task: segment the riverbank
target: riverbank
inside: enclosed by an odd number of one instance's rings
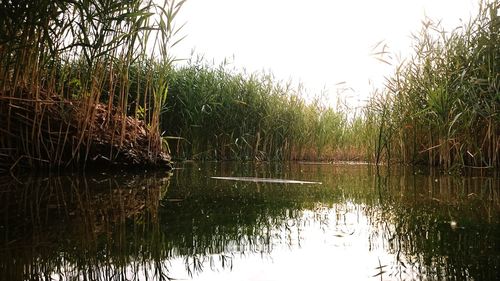
[[[17,169],[24,169],[32,167],[41,168],[75,168],[79,167],[126,168],[142,167],[146,168],[171,169],[172,165],[170,157],[161,147],[161,140],[143,121],[124,114],[115,109],[110,110],[107,106],[101,103],[90,103],[85,100],[68,100],[55,96],[50,96],[46,91],[40,91],[37,99],[32,99],[32,94],[26,92],[16,96],[5,91],[0,93],[0,119],[6,121],[0,123],[0,144],[0,173],[5,173]]]
[[[167,97],[166,80],[173,59],[167,55],[177,30],[173,25],[173,20],[184,1],[165,1],[160,5],[152,1],[132,0],[123,5],[110,2],[77,0],[73,1],[31,1],[21,4],[15,1],[1,3],[0,59],[0,173],[7,173],[16,169],[35,170],[46,168],[73,169],[124,167],[154,167],[171,169],[170,159],[159,129],[160,113]],[[148,40],[155,41],[153,45],[147,44]]]

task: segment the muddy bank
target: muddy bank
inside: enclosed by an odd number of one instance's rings
[[[38,90],[36,94],[32,94],[33,89],[23,89],[14,93],[4,89],[0,94],[0,151],[0,173],[7,173],[12,170],[56,168],[67,169],[98,168],[146,168],[171,169],[171,163],[170,156],[163,150],[160,136],[157,128],[151,128],[143,121],[120,112],[114,106],[96,102],[90,99],[72,100],[63,99],[58,96]]]

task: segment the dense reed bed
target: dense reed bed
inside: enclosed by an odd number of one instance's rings
[[[303,88],[276,80],[272,74],[236,72],[226,64],[216,66],[208,64],[202,59],[196,58],[171,72],[169,78],[169,96],[162,118],[162,127],[168,135],[171,153],[174,157],[193,159],[242,160],[366,160],[367,149],[365,140],[371,138],[370,131],[366,127],[370,124],[361,117],[352,117],[347,109],[342,107],[335,109],[326,106],[319,98],[311,102],[305,102]]]
[[[205,63],[202,59],[193,59],[170,73],[169,95],[162,118],[162,129],[167,133],[172,154],[178,158],[198,159],[283,160],[359,160],[388,163],[393,162],[439,166],[446,170],[468,167],[481,168],[499,167],[500,161],[500,121],[499,106],[500,72],[499,1],[483,1],[477,16],[463,26],[450,31],[443,30],[438,23],[428,20],[420,32],[414,35],[413,54],[396,67],[395,74],[388,78],[385,88],[376,91],[363,111],[354,112],[347,107],[328,108],[320,97],[310,102],[304,99],[304,89],[276,80],[272,74],[238,72],[224,64],[216,66]]]
[[[477,16],[464,26],[448,32],[432,21],[425,23],[420,33],[414,36],[414,54],[398,66],[393,76],[388,78],[386,88],[376,93],[364,110],[355,112],[344,106],[330,107],[319,97],[312,101],[305,101],[303,87],[279,81],[268,73],[248,73],[235,71],[226,64],[210,65],[202,59],[195,59],[173,69],[169,49],[177,43],[175,36],[179,29],[172,23],[184,1],[165,1],[162,6],[151,0],[132,0],[118,4],[111,1],[62,1],[5,1],[1,3],[0,36],[0,173],[16,167],[85,165],[88,161],[145,165],[168,162],[167,150],[178,159],[252,160],[353,160],[423,164],[451,169],[465,167],[498,167],[500,163],[500,121],[499,117],[500,51],[498,0],[483,3]]]
[[[489,167],[498,167],[500,163],[500,32],[499,0],[489,2],[483,1],[478,15],[468,23],[452,31],[444,31],[438,22],[429,21],[424,24],[420,33],[414,35],[414,55],[398,66],[394,75],[388,79],[386,91],[374,97],[367,111],[379,126],[376,149],[377,161],[388,161],[397,160],[405,163],[424,164],[450,169],[460,168],[468,166],[484,168]]]
[[[167,91],[166,81],[172,60],[168,52],[175,43],[173,37],[178,29],[174,28],[173,21],[184,1],[164,1],[162,5],[150,0],[108,1],[84,0],[68,1],[59,0],[55,1],[1,1],[0,8],[0,123],[0,173],[16,167],[54,166],[82,166],[90,160],[141,165],[164,163],[169,159],[163,152],[159,128],[159,112],[165,100]],[[138,77],[131,76],[130,69],[132,65],[140,65],[141,72]],[[131,95],[132,85],[135,94]]]

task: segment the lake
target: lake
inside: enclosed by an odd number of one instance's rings
[[[361,164],[283,163],[208,163],[186,162],[177,164],[172,172],[99,173],[55,175],[21,176],[0,179],[0,274],[2,280],[496,280],[500,273],[500,178],[480,175],[461,177],[409,168],[378,169],[374,166]]]

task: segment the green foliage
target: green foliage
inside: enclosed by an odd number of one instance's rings
[[[351,151],[358,152],[362,146],[361,142],[353,139],[359,139],[363,131],[359,118],[351,121],[346,110],[334,110],[325,106],[319,98],[309,103],[303,99],[303,87],[297,87],[277,81],[271,74],[261,73],[237,73],[225,64],[215,67],[204,63],[202,59],[190,60],[187,65],[173,70],[169,78],[169,95],[162,119],[162,126],[169,136],[182,137],[170,140],[170,146],[173,156],[180,158],[213,159],[267,160],[278,159],[282,160],[301,159],[327,159],[346,160],[362,156],[345,153],[338,155],[338,151]]]
[[[498,15],[499,1],[483,2],[479,14],[469,23],[450,32],[443,31],[439,24],[429,21],[423,25],[421,32],[414,36],[414,55],[408,60],[399,65],[395,74],[388,80],[386,92],[374,98],[369,108],[370,114],[376,116],[379,129],[379,136],[376,146],[376,154],[388,161],[396,159],[404,162],[438,165],[446,169],[453,169],[467,166],[488,167],[499,166],[500,162],[500,39],[499,35],[500,19]]]

